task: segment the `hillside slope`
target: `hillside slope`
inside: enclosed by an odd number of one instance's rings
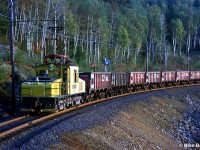
[[[200,141],[199,134],[200,136],[200,123],[199,125],[200,117],[199,115],[200,111],[200,99],[199,90],[196,86],[192,88],[186,88],[174,89],[158,92],[147,94],[146,99],[138,99],[136,103],[133,97],[133,102],[124,110],[119,111],[117,115],[107,120],[106,124],[98,124],[88,129],[81,131],[80,132],[78,128],[76,132],[66,132],[61,134],[59,143],[52,146],[51,145],[51,149],[57,148],[60,149],[89,150],[96,149],[94,150],[111,149],[121,150],[124,149],[130,150],[137,149],[176,149],[183,146],[182,144],[193,143],[195,144]]]

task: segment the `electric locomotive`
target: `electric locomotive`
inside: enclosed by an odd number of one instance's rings
[[[44,57],[44,64],[38,65],[34,67],[34,76],[28,79],[21,84],[21,105],[20,110],[23,112],[34,112],[38,113],[43,112],[55,112],[66,108],[75,105],[77,105],[83,102],[86,94],[85,89],[85,81],[79,78],[79,67],[71,64],[67,56],[63,55],[49,55]]]

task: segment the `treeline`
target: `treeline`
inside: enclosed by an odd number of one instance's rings
[[[15,0],[15,40],[18,46],[27,50],[28,57],[35,57],[35,54],[40,54],[42,63],[43,55],[51,53],[67,54],[84,69],[91,65],[96,65],[97,69],[102,71],[103,67],[103,62],[105,58],[110,59],[113,71],[120,67],[127,69],[135,70],[144,69],[146,62],[146,57],[148,54],[149,64],[153,70],[157,70],[152,66],[159,64],[174,63],[173,61],[183,57],[189,53],[198,51],[200,46],[199,30],[200,24],[200,0],[112,0],[36,0]],[[5,30],[6,26],[1,23],[6,23],[1,16],[0,24],[1,22],[0,32],[6,37],[9,30]],[[7,12],[0,7],[3,12]],[[164,67],[158,69],[164,69]]]

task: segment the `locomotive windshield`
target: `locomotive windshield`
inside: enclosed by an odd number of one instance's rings
[[[48,70],[36,70],[36,76],[48,76]]]
[[[36,76],[43,77],[49,77],[47,76],[52,77],[60,77],[60,71],[57,69],[52,70],[54,71],[49,72],[49,70],[36,70]]]

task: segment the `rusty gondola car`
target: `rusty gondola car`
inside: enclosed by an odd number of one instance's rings
[[[200,71],[191,71],[190,75],[190,77],[191,75],[190,80],[195,83],[199,83],[200,81]]]
[[[165,71],[161,72],[161,82],[162,86],[168,86],[175,85],[176,79],[176,71]]]
[[[79,74],[80,78],[84,80],[86,83],[86,90],[88,95],[87,96],[87,100],[92,100],[100,98],[106,97],[111,88],[111,72],[84,72],[86,73],[81,73]]]
[[[190,83],[191,79],[191,71],[177,71],[176,74],[176,83],[179,84],[185,84]]]

